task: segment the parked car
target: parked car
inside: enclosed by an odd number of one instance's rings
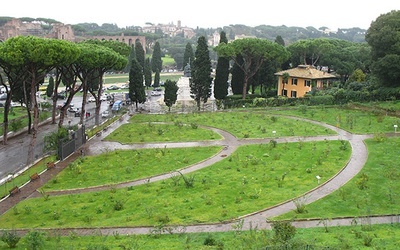
[[[119,88],[119,87],[115,85],[112,85],[108,87],[107,90],[118,90]]]
[[[95,102],[95,98],[92,96],[88,98],[88,102]]]
[[[58,92],[57,95],[57,99],[66,99],[66,92],[64,91],[60,91],[62,92]]]
[[[76,108],[72,106],[71,105],[68,109],[69,112],[75,113],[79,112],[79,108]]]
[[[119,87],[122,89],[128,89],[129,87],[129,85],[128,84],[124,84]]]
[[[160,96],[163,94],[159,91],[151,91],[151,96]]]
[[[102,118],[107,118],[109,115],[109,111],[107,110],[105,111],[103,111],[101,115]]]

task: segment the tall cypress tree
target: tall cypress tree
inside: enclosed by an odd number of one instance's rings
[[[211,95],[211,86],[212,80],[211,73],[212,71],[211,66],[211,62],[206,38],[202,35],[198,40],[195,56],[191,73],[190,83],[190,90],[191,96],[196,102],[198,110],[200,111],[200,102],[206,103],[208,99]]]
[[[183,63],[183,68],[189,63],[192,68],[192,64],[194,59],[194,54],[192,46],[190,43],[187,43],[185,49]]]
[[[155,73],[154,82],[153,86],[155,87],[159,87],[160,85],[160,73],[158,69],[157,69]]]
[[[129,97],[133,103],[134,101],[136,105],[136,111],[138,108],[138,103],[144,103],[146,100],[145,92],[145,88],[143,84],[143,71],[141,66],[139,62],[138,62],[135,57],[131,62],[131,67],[129,73]]]
[[[145,60],[144,69],[144,78],[145,84],[147,88],[151,86],[152,82],[152,74],[150,62],[150,58],[146,58]]]
[[[155,44],[153,51],[151,62],[152,66],[152,71],[155,72],[158,70],[160,73],[162,69],[162,68],[161,49],[158,40]]]
[[[177,92],[179,88],[176,81],[174,81],[167,79],[165,83],[165,89],[164,98],[164,102],[169,109],[170,112],[170,110],[172,105],[176,103],[177,99]]]
[[[232,77],[231,82],[231,86],[233,94],[238,95],[238,94],[242,94],[243,90],[244,80],[244,73],[242,69],[235,63],[232,68],[232,73],[231,71]],[[243,57],[240,55],[238,55],[236,61],[239,63],[243,63]]]
[[[135,48],[136,58],[139,63],[142,67],[144,70],[145,60],[145,53],[142,45],[140,41],[141,40],[136,40],[135,43]]]
[[[53,76],[50,76],[48,85],[46,89],[46,95],[47,97],[51,97],[53,95],[54,91],[54,80]]]
[[[228,89],[229,67],[229,58],[227,57],[219,57],[218,60],[216,68],[216,73],[214,83],[214,95],[215,99],[219,100],[223,100],[228,94]],[[227,43],[228,41],[226,37],[226,34],[223,30],[220,34],[220,43]]]

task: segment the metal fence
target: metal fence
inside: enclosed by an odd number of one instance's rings
[[[70,131],[69,137],[68,140],[59,142],[58,153],[58,159],[63,160],[78,149],[80,147],[84,144],[86,143],[86,139],[85,126],[81,126],[75,131]]]

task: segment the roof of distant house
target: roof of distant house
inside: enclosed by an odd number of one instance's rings
[[[309,79],[319,79],[332,78],[336,78],[336,76],[332,74],[330,74],[325,71],[319,70],[314,67],[315,66],[309,65],[299,65],[298,67],[282,71],[275,73],[275,75],[281,76],[286,73],[288,73],[290,77],[304,78]]]

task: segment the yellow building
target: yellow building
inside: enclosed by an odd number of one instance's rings
[[[314,87],[320,89],[328,87],[333,80],[336,76],[328,73],[324,71],[319,70],[314,67],[310,65],[300,65],[296,68],[281,71],[274,74],[278,76],[278,96],[285,96],[294,98],[298,97],[302,97]]]

